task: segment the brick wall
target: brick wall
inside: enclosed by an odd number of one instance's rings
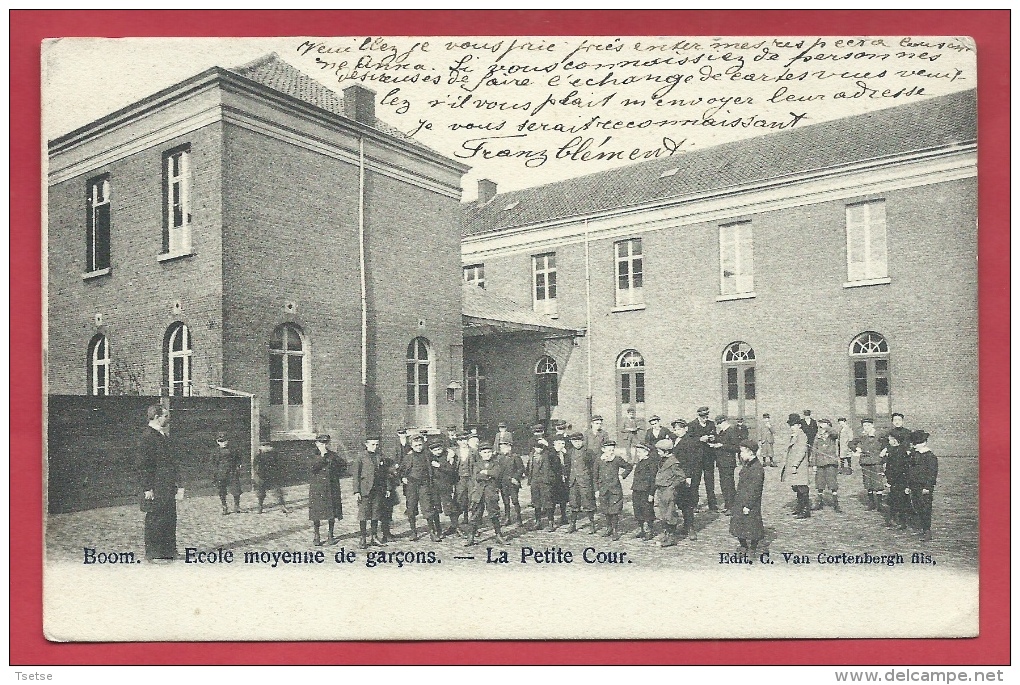
[[[84,395],[88,390],[86,360],[89,341],[99,332],[108,336],[111,353],[111,383],[113,393],[157,395],[164,382],[163,334],[175,320],[189,325],[193,340],[193,381],[196,392],[209,393],[208,386],[220,384],[221,301],[220,173],[221,169],[221,127],[216,123],[48,188],[47,268],[48,274],[47,374],[49,392]],[[156,261],[162,249],[162,152],[185,143],[191,143],[191,183],[192,242],[195,255],[167,262]],[[86,179],[109,172],[111,187],[111,274],[85,281]],[[95,314],[102,314],[102,325],[95,323]]]
[[[780,417],[810,407],[816,417],[852,416],[848,346],[854,335],[873,329],[889,341],[893,409],[906,413],[908,425],[930,429],[937,453],[977,454],[977,340],[976,183],[970,179],[895,191],[886,195],[890,284],[846,289],[845,200],[826,202],[751,216],[754,234],[754,299],[719,302],[718,223],[712,222],[634,234],[643,238],[646,310],[614,313],[613,239],[590,242],[592,327],[561,371],[560,416],[574,423],[585,414],[587,344],[591,344],[594,411],[605,415],[611,431],[617,415],[615,359],[626,349],[635,348],[646,358],[647,414],[690,417],[700,403],[719,411],[723,401],[721,356],[728,343],[746,340],[757,352],[758,410]],[[585,325],[584,246],[578,243],[557,248],[559,324],[580,327]],[[530,253],[485,259],[486,289],[530,304]],[[533,376],[512,397],[494,400],[515,407],[534,399]],[[533,362],[534,350],[524,346],[520,353]]]

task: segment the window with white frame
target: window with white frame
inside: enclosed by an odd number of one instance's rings
[[[557,310],[557,284],[556,257],[555,253],[547,253],[533,256],[533,299],[534,311],[546,314],[555,314]]]
[[[642,242],[640,237],[616,242],[614,246],[616,269],[616,306],[625,306],[643,304],[643,265]]]
[[[87,207],[86,218],[86,272],[95,272],[110,268],[111,262],[111,198],[111,189],[110,178],[108,174],[88,180],[86,203]]]
[[[305,340],[302,331],[296,325],[287,323],[276,327],[270,337],[269,354],[270,419],[273,425],[286,432],[302,432],[308,429],[307,395],[308,390],[307,373],[308,358]]]
[[[176,254],[191,252],[191,218],[190,195],[190,148],[182,147],[164,153],[164,240],[163,249],[164,253]]]
[[[847,266],[849,282],[854,282],[888,278],[886,213],[884,199],[846,205]]]
[[[94,396],[102,396],[109,395],[110,365],[110,357],[109,342],[106,336],[99,334],[92,339],[89,345],[89,362],[88,366],[89,376],[89,393]]]
[[[192,342],[189,328],[181,322],[170,325],[166,338],[165,350],[167,374],[166,379],[166,386],[170,396],[190,396],[192,392]]]
[[[749,221],[720,226],[720,287],[722,295],[733,295],[753,292],[753,249],[752,226]]]
[[[465,282],[475,285],[484,289],[485,285],[484,274],[484,264],[476,264],[463,267],[463,277]]]

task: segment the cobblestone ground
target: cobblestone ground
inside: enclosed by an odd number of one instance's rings
[[[791,489],[780,481],[778,468],[766,468],[763,514],[771,553],[792,552],[815,556],[818,552],[879,554],[899,552],[909,559],[912,552],[930,553],[938,565],[977,572],[978,559],[977,458],[940,458],[939,486],[935,490],[932,542],[921,543],[917,532],[884,528],[881,515],[865,509],[859,470],[850,476],[840,476],[841,514],[827,508],[807,520],[797,520],[790,515],[795,498]],[[242,513],[222,516],[217,496],[187,498],[179,508],[178,548],[250,550],[313,550],[311,528],[307,513],[307,486],[296,486],[286,489],[288,515],[273,503],[262,515],[255,513],[255,497],[250,491],[242,494]],[[632,563],[642,568],[711,567],[719,564],[719,553],[735,551],[737,542],[728,534],[728,518],[719,513],[699,512],[696,518],[698,541],[682,540],[676,547],[664,549],[632,537],[636,527],[628,500],[621,522],[624,536],[618,543],[583,531],[569,535],[563,526],[555,532],[533,530],[533,510],[526,506],[523,511],[527,530],[509,526],[507,548],[513,558],[523,544],[539,549],[559,546],[579,554],[587,546],[626,552]],[[47,556],[50,563],[82,563],[84,546],[103,551],[134,551],[143,558],[143,514],[133,505],[48,516],[46,527]],[[417,542],[408,541],[408,528],[401,504],[394,513],[397,541],[387,547],[392,550],[435,550],[444,561],[453,562],[453,557],[471,553],[457,536],[436,544],[429,541],[422,521],[418,530],[426,535]],[[343,482],[346,518],[336,524],[340,545],[356,549],[359,539],[355,502],[349,479]],[[474,554],[484,556],[486,547],[493,544],[491,530],[483,530]],[[528,504],[527,486],[521,492],[522,504]],[[629,480],[623,483],[629,498]]]

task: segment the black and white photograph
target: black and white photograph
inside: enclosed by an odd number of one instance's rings
[[[362,36],[254,38],[54,38],[41,44],[44,157],[44,626],[53,641],[873,638],[974,637],[978,631],[978,224],[976,51],[968,36]]]

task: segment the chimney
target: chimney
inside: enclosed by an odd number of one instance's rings
[[[478,195],[477,200],[479,205],[484,205],[491,201],[497,194],[497,185],[494,181],[487,179],[478,179]]]
[[[347,117],[367,126],[375,126],[376,122],[375,111],[375,92],[360,85],[352,85],[343,89],[344,111]]]

